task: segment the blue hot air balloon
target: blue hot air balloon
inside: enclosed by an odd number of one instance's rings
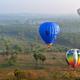
[[[44,22],[46,23],[42,23],[39,28],[39,33],[44,42],[49,45],[55,43],[58,33],[59,35],[60,29],[60,28],[58,24],[54,22]]]

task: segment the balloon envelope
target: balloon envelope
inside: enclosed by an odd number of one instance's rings
[[[80,15],[80,8],[78,8],[77,11],[78,15]]]
[[[46,23],[42,23],[39,28],[39,33],[41,37],[46,44],[50,44],[54,43],[56,39],[58,34],[59,34],[60,30],[59,25],[57,23],[53,22],[44,22]]]
[[[66,57],[68,64],[74,67],[76,66],[80,66],[80,50],[78,49],[70,49],[72,50],[68,50],[66,54]]]

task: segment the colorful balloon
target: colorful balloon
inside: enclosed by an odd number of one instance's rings
[[[80,50],[78,49],[70,49],[72,50],[68,50],[66,54],[66,59],[69,65],[72,65],[70,66],[75,67],[80,66]]]
[[[46,23],[42,23],[39,28],[39,33],[41,37],[46,44],[51,45],[54,43],[55,43],[57,37],[60,31],[60,28],[58,24],[54,22],[44,22]]]

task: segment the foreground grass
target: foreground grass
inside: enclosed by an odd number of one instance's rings
[[[35,70],[36,69],[32,70],[34,69],[30,70],[22,70],[18,69],[20,70],[16,69],[14,70],[10,69],[12,70],[8,69],[0,70],[0,80],[80,80],[80,69],[78,70],[69,70],[67,67],[66,70],[59,70],[53,69],[55,70],[51,69],[47,69],[37,70],[39,69]]]

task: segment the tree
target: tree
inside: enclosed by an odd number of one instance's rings
[[[36,62],[36,64],[37,66],[39,61],[40,62],[44,63],[45,59],[46,61],[46,56],[42,54],[43,51],[40,45],[36,44],[32,45],[34,44],[31,44],[31,50],[33,54],[33,56]]]
[[[20,46],[16,44],[17,45],[13,45],[12,48],[13,55],[16,54],[16,55],[22,51],[21,47]]]
[[[15,65],[17,57],[17,54],[21,52],[21,47],[19,45],[15,45],[12,47],[12,51],[11,56],[8,61],[9,64],[11,65]]]
[[[39,60],[41,60],[42,62],[43,64],[46,59],[46,56],[42,54],[38,54],[39,58]]]
[[[38,54],[34,53],[33,56],[36,62],[36,66],[38,64],[38,60],[39,58]]]
[[[6,50],[5,55],[7,55],[8,56],[10,52],[10,46],[11,48],[10,40],[3,39],[5,48],[5,52]]]
[[[42,65],[46,59],[46,56],[42,54],[38,53],[40,54],[34,53],[33,56],[36,62],[36,66],[37,65],[39,60],[40,61],[42,62]]]

